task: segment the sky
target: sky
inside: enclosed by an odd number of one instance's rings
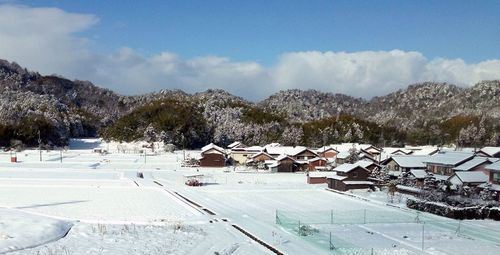
[[[32,1],[0,0],[0,58],[9,60],[43,74],[59,74],[71,79],[88,80],[99,86],[109,88],[121,94],[132,95],[167,89],[180,89],[190,92],[221,88],[250,100],[260,100],[282,89],[312,89],[367,98],[386,94],[414,83],[426,81],[448,82],[462,86],[470,86],[481,80],[500,79],[500,19],[498,15],[500,1],[447,1],[443,0],[413,1],[301,1],[297,0],[279,1],[189,1],[135,1],[89,0],[85,1],[45,0]]]

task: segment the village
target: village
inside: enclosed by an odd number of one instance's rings
[[[368,144],[347,143],[330,145],[319,148],[309,148],[302,146],[282,146],[278,143],[274,143],[263,146],[247,146],[239,142],[233,142],[224,149],[212,143],[202,148],[199,158],[185,160],[193,166],[208,167],[245,166],[251,169],[262,170],[275,173],[292,172],[305,172],[308,184],[327,184],[328,188],[342,192],[357,189],[385,190],[393,196],[396,191],[434,202],[444,202],[457,206],[497,205],[500,198],[500,147],[466,148],[458,149],[433,146],[409,146],[402,148],[385,147],[381,148]],[[485,216],[476,216],[481,219]],[[498,220],[498,216],[493,216]]]

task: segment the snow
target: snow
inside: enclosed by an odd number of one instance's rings
[[[179,167],[184,155],[197,155],[201,151],[191,151],[162,154],[148,154],[145,161],[143,154],[122,152],[103,155],[92,153],[92,148],[109,145],[83,141],[71,143],[79,145],[78,149],[63,152],[63,163],[59,151],[42,151],[43,161],[39,162],[39,152],[35,150],[18,153],[21,163],[9,163],[9,154],[0,154],[0,211],[0,242],[0,252],[12,249],[32,248],[18,251],[12,254],[240,254],[271,254],[270,250],[250,239],[232,226],[234,224],[285,254],[332,254],[329,250],[275,223],[277,211],[295,212],[306,217],[322,217],[314,212],[332,210],[349,214],[354,211],[367,210],[374,217],[390,217],[414,215],[411,210],[387,206],[387,193],[361,191],[342,193],[328,191],[325,184],[308,185],[305,173],[280,173],[230,168],[191,168]],[[381,224],[317,225],[321,231],[331,231],[334,239],[353,243],[364,251],[374,248],[378,254],[421,254],[420,245],[421,225],[411,223]],[[481,239],[472,240],[468,237],[456,236],[452,227],[426,226],[425,254],[497,254],[498,247]],[[189,187],[184,184],[185,176],[198,175],[212,176],[209,185],[198,187]],[[467,224],[477,225],[494,231],[499,225],[490,221],[475,221]],[[404,200],[400,199],[398,206],[404,207]],[[145,178],[137,178],[138,171],[142,173]],[[117,144],[109,144],[112,152]],[[442,217],[435,216],[435,220],[444,221]],[[216,215],[208,214],[204,209],[211,211]],[[120,144],[132,148],[133,144]]]
[[[426,170],[425,170],[413,169],[415,170],[410,170],[410,172],[414,177],[418,179],[422,179],[426,177],[427,175],[428,177],[428,174]]]
[[[478,172],[456,172],[454,175],[458,177],[461,181],[463,183],[485,183],[487,182],[489,178],[486,174],[481,171],[476,171]]]
[[[474,157],[474,158],[464,163],[457,166],[458,167],[453,168],[454,171],[468,171],[472,169],[473,168],[485,163],[489,163],[490,161],[489,162],[488,158],[480,157]]]
[[[473,153],[463,152],[452,151],[449,151],[445,152],[440,152],[431,156],[426,160],[423,162],[428,163],[429,163],[441,165],[447,165],[456,166],[461,163],[469,160],[473,157]]]
[[[351,171],[357,168],[358,167],[360,167],[367,171],[369,171],[365,168],[357,163],[353,164],[347,163],[340,165],[333,169],[333,171],[338,172],[342,172],[346,173]]]
[[[70,222],[63,221],[55,219],[32,214],[16,210],[4,208],[0,208],[0,253],[2,253],[29,248],[44,244],[61,238],[71,229],[72,225]]]
[[[494,163],[485,167],[485,168],[489,170],[500,171],[500,161],[498,161]]]
[[[483,152],[489,156],[492,156],[497,154],[500,153],[500,147],[484,147],[479,150],[482,152]]]
[[[424,162],[429,159],[429,156],[415,155],[395,155],[391,157],[400,167],[405,168],[426,168],[426,166]]]

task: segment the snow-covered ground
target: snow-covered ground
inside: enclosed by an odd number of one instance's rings
[[[292,230],[276,223],[277,210],[298,215],[304,220],[328,218],[329,214],[316,216],[321,211],[334,211],[340,213],[364,210],[378,217],[412,217],[413,212],[386,205],[388,196],[383,192],[356,191],[351,193],[366,200],[327,191],[325,185],[307,185],[304,173],[274,173],[250,171],[240,168],[181,168],[180,163],[185,154],[196,155],[196,151],[154,154],[150,151],[147,155],[136,153],[140,145],[101,144],[98,140],[77,140],[72,142],[73,148],[67,151],[43,151],[41,163],[39,151],[34,150],[17,153],[19,163],[10,163],[10,153],[0,153],[0,253],[15,250],[15,254],[273,254],[270,250],[245,235],[233,226],[233,224],[285,254],[331,254],[322,238],[331,232],[334,244],[346,243],[362,250],[361,254],[374,248],[375,254],[498,254],[498,244],[480,237],[475,238],[455,234],[453,222],[425,226],[424,247],[422,251],[422,225],[417,223],[379,224],[309,224],[319,232],[313,237],[300,237]],[[204,174],[209,185],[198,187],[184,186],[184,174]],[[466,223],[487,231],[495,231],[500,224],[489,221],[471,221]],[[128,147],[128,153],[97,154],[91,151],[94,147],[109,148],[111,152]],[[404,206],[404,197],[395,201],[396,205]],[[432,215],[436,221],[447,220]],[[139,171],[145,178],[137,178]]]

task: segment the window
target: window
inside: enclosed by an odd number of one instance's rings
[[[357,172],[353,172],[355,173],[352,173],[352,177],[354,178],[358,177],[358,173]]]
[[[496,182],[500,182],[500,173],[493,173],[493,181]]]

